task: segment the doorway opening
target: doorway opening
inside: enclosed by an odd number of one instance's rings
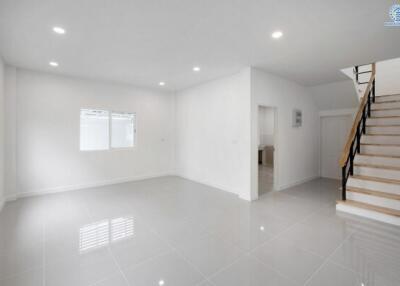
[[[275,131],[276,127],[275,112],[275,107],[258,106],[258,132],[257,136],[258,142],[258,196],[265,194],[274,190],[274,176],[275,172],[274,168],[276,159],[275,156]]]

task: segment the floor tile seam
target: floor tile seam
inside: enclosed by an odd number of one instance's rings
[[[37,269],[40,269],[42,273],[42,285],[45,285],[43,281],[45,276],[44,273],[44,269],[45,265],[44,263],[45,255],[44,257],[45,252],[43,251],[45,251],[44,230],[45,225],[41,223],[40,229],[41,227],[41,235],[40,233],[41,240],[40,244],[42,249],[41,250],[41,255],[40,253],[41,261],[41,266],[32,265],[27,267],[20,271],[17,271],[12,274],[4,276],[5,277],[0,277],[0,281],[4,281],[7,280],[12,279],[30,271]],[[0,255],[0,257],[8,257],[8,255]]]
[[[166,250],[146,258],[136,263],[130,264],[124,267],[120,266],[121,270],[124,271],[128,269],[134,269],[139,267],[146,263],[156,259],[163,256],[174,253],[176,252],[172,249],[167,249],[169,250]]]
[[[131,285],[130,284],[121,268],[113,254],[109,245],[107,246],[107,250],[119,272],[122,276],[124,280],[127,285]],[[84,205],[88,216],[90,220],[94,221],[92,220],[94,219],[92,214],[90,211],[86,198],[84,198]],[[107,278],[107,279],[111,277],[114,273],[108,277]],[[95,283],[100,283],[100,281],[98,281]]]
[[[337,249],[336,246],[328,255],[322,256],[322,255],[315,252],[309,249],[303,248],[305,247],[298,246],[294,244],[295,247],[303,251],[318,257],[325,261],[326,258],[331,256]],[[346,241],[351,235],[352,234],[348,234],[338,245],[340,245]]]
[[[304,222],[306,221],[315,215],[318,215],[325,206],[326,208],[326,205],[320,207],[315,210],[314,210],[308,214],[303,218],[299,219],[295,224],[300,224],[309,225]],[[332,220],[332,219],[327,216],[326,215],[327,219]],[[324,216],[323,214],[322,216]]]
[[[314,227],[310,224],[303,221],[304,222],[299,223],[305,226],[307,226],[311,228],[312,228]],[[355,230],[349,229],[349,227],[345,230],[343,231],[354,233]],[[326,223],[325,226],[331,226],[335,224],[331,222],[330,222],[328,223]],[[328,228],[327,231],[330,231],[330,228]],[[355,227],[350,227],[353,228],[357,228]],[[345,227],[344,225],[343,227]]]
[[[184,254],[177,248],[174,246],[168,241],[163,237],[156,232],[155,234],[157,237],[159,239],[165,243],[169,247],[184,261],[189,265],[202,276],[202,279],[208,281],[206,282],[210,282],[207,277],[198,267],[188,260]],[[201,283],[200,281],[199,283]],[[212,285],[214,285],[213,283]]]
[[[325,258],[322,263],[310,276],[303,285],[306,286],[310,283],[310,282],[315,276],[330,260],[335,254],[347,241],[351,236],[353,234],[348,234],[346,238],[332,251],[332,253]]]
[[[349,271],[353,273],[359,277],[361,280],[362,278],[362,273],[360,273],[360,272],[349,267],[346,267],[346,266],[339,263],[331,259],[330,258],[329,263],[331,263],[341,268]],[[396,281],[399,282],[399,286],[400,284],[400,280],[399,278],[395,278]]]
[[[12,248],[11,249],[15,250],[15,251],[24,253],[26,249],[31,248],[33,247],[31,246],[38,246],[42,247],[43,243],[43,237],[42,230],[43,226],[40,226],[40,238],[39,240],[34,242],[34,243],[29,242],[29,248],[26,244],[24,247],[20,247]],[[9,257],[10,255],[5,253],[3,254],[4,253],[0,254],[0,257]],[[5,248],[8,250],[11,248]],[[7,245],[7,242],[6,243]]]
[[[296,226],[300,225],[302,220],[300,220],[290,225],[285,229],[273,236],[269,239],[259,245],[250,251],[252,252],[268,244],[269,243],[278,239],[278,237],[286,233]],[[319,256],[318,254],[317,256]]]
[[[357,238],[361,241],[369,241],[363,237],[365,237],[365,235],[369,235],[365,232],[365,230],[358,228],[357,228],[356,232],[358,232],[353,234],[360,234],[360,238]],[[373,235],[377,235],[372,233],[371,233]],[[400,241],[397,243],[398,245],[400,242]],[[397,242],[393,243],[396,244],[396,243]],[[363,238],[365,239],[362,239]]]
[[[213,285],[215,285],[215,284],[211,279],[216,277],[216,276],[224,271],[233,265],[241,259],[243,255],[244,257],[248,253],[240,251],[242,252],[233,260],[233,261],[222,267],[216,271],[211,274],[207,276],[206,277],[206,281],[207,281]]]
[[[329,263],[331,263],[342,268],[343,269],[345,269],[351,272],[352,272],[357,275],[361,278],[362,278],[362,273],[350,267],[348,267],[332,259],[332,256],[329,260]],[[399,282],[399,286],[400,284],[400,279],[398,278],[394,278]]]
[[[195,270],[199,273],[203,280],[202,281],[207,280],[205,281],[210,282],[205,274],[200,271],[200,269],[188,260],[182,253],[167,240],[162,236],[159,234],[155,228],[151,226],[145,221],[143,222],[142,222],[146,227],[148,229],[161,241],[167,245],[170,249],[171,254],[172,253],[175,252],[178,256]],[[165,253],[161,255],[158,256],[161,256],[165,254]],[[147,260],[151,260],[151,257],[150,259]]]
[[[323,261],[322,264],[324,264],[326,260],[327,259],[334,254],[338,248],[344,244],[347,240],[354,232],[354,231],[347,235],[339,245],[339,246],[334,249],[329,255],[325,256],[325,257],[308,249],[306,249],[291,242],[284,238],[283,239],[291,243],[293,247],[319,258]],[[250,252],[250,255],[255,258],[261,262],[265,265],[268,266],[254,254],[256,250],[268,244],[268,243],[273,241],[279,239],[278,236],[279,236],[283,233],[277,235],[273,238],[269,240],[255,248]],[[281,275],[293,281],[294,280],[290,278],[285,275],[283,275],[276,269],[270,266],[268,267],[272,269]],[[299,222],[294,225],[298,225],[302,223],[301,222]],[[316,271],[320,270],[318,268]],[[315,272],[311,273],[314,274]],[[308,280],[305,281],[308,282]]]
[[[43,265],[42,276],[42,285],[45,286],[46,286],[46,250],[45,240],[46,236],[46,227],[45,223],[42,227],[42,261]]]
[[[269,235],[269,237],[264,240],[257,245],[249,248],[243,248],[240,244],[240,242],[227,242],[234,246],[240,250],[241,250],[241,252],[249,254],[250,253],[254,250],[256,249],[263,244],[267,243],[267,242],[272,240],[277,234],[273,235]],[[227,241],[227,239],[221,238],[219,238],[225,241]]]
[[[108,246],[107,248],[110,255],[112,259],[118,270],[118,271],[122,276],[127,285],[131,285],[130,284],[126,276],[118,262],[115,257],[113,253],[112,252],[111,248]],[[112,277],[111,275],[109,278]]]
[[[202,281],[201,281],[194,286],[200,286],[205,282],[206,282],[212,286],[216,286],[217,285],[211,282],[213,281],[204,280]]]
[[[293,283],[297,285],[298,283],[298,281],[297,281],[283,273],[281,271],[270,265],[269,265],[266,263],[261,259],[253,252],[254,253],[249,253],[249,256],[254,259],[265,267],[275,272],[280,275],[280,276]]]
[[[372,251],[374,253],[378,253],[387,258],[393,258],[393,257],[387,254],[380,251],[374,250],[369,250]],[[355,229],[357,230],[354,230],[352,234],[349,237],[349,238],[355,235],[361,231],[359,229]]]
[[[31,271],[40,270],[41,272],[43,271],[43,267],[41,266],[30,266],[23,270],[18,272],[16,272],[10,275],[5,276],[0,278],[0,282],[3,281],[9,280],[15,278],[19,276],[27,273]]]
[[[284,195],[288,196],[297,200],[300,201],[309,203],[310,202],[315,202],[310,200],[307,197],[297,196],[290,194],[285,194],[287,193],[283,194]],[[329,201],[328,203],[326,202],[319,202],[322,204],[329,204]],[[315,197],[315,195],[311,196],[314,197]]]
[[[94,286],[98,285],[103,282],[112,277],[116,274],[115,273],[111,274],[111,275],[101,279],[101,280],[95,282],[88,285],[89,286]],[[126,284],[129,285],[131,284]]]
[[[361,273],[360,273],[357,271],[351,268],[341,264],[335,261],[330,258],[328,262],[329,263],[330,263],[336,266],[341,268],[342,269],[349,271],[356,275],[360,278],[362,278]]]
[[[371,232],[371,229],[365,228],[365,227],[363,228],[362,224],[358,224],[356,231],[360,233],[360,234],[364,234],[364,236],[368,234],[372,234],[375,235],[377,233],[383,233],[385,232],[383,229],[383,231],[379,229],[378,228],[376,233]],[[389,235],[388,237],[394,238],[398,240],[400,243],[400,239],[398,238],[398,234],[389,233]],[[400,226],[399,229],[400,231]],[[391,240],[393,240],[392,238]]]
[[[155,230],[154,230],[157,237],[164,242],[171,248],[187,263],[203,276],[203,279],[212,285],[216,285],[209,279],[210,274],[208,276],[204,273],[195,265],[190,261],[188,259],[181,250],[173,245],[163,237]],[[217,273],[218,273],[228,267],[235,263],[240,257],[240,256],[246,252],[243,251],[231,242],[230,245],[238,249],[240,253],[240,254],[233,262],[226,266],[218,270],[211,275],[212,276]],[[216,237],[221,240],[214,232],[210,232],[208,229],[205,234],[201,238],[205,238],[208,236]],[[203,280],[200,284],[204,282]]]
[[[280,275],[286,279],[292,282],[298,283],[291,278],[285,275],[278,270],[265,263],[259,258],[255,255],[256,250],[260,248],[264,245],[265,245],[269,242],[273,241],[274,240],[284,232],[284,231],[273,236],[269,239],[256,247],[250,250],[245,252],[247,256],[248,256],[254,259],[269,269],[272,270]],[[289,228],[293,226],[295,224],[297,224],[298,223],[294,223],[293,225],[287,227]]]

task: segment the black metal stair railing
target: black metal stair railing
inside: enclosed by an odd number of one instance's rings
[[[373,73],[372,72],[372,68],[371,70],[361,71],[360,72],[360,67],[372,65],[373,64],[367,64],[363,65],[355,66],[353,69],[353,73],[355,77],[355,80],[358,85],[367,84],[370,82],[368,81],[364,82],[360,82],[359,77],[360,79],[360,75],[365,74]]]
[[[367,118],[371,117],[371,106],[375,101],[375,65],[373,62],[371,71],[367,71],[359,72],[359,66],[354,67],[356,82],[359,84],[368,84],[363,97],[360,104],[359,109],[354,120],[353,125],[351,130],[339,163],[342,169],[342,200],[346,201],[346,188],[348,177],[354,174],[354,159],[357,153],[361,153],[361,138],[363,134],[366,134],[366,127]],[[369,82],[359,82],[359,74],[369,73],[367,72],[371,73],[371,77]]]

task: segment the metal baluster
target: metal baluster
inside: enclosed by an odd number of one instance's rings
[[[346,170],[347,164],[346,162],[345,166],[342,167],[342,200],[345,201],[346,199]]]
[[[371,90],[368,94],[367,108],[368,112],[368,117],[371,117]]]
[[[361,136],[360,131],[361,121],[360,121],[357,127],[357,131],[356,136],[357,142],[356,149],[357,153],[360,153],[360,142]]]
[[[375,78],[372,83],[372,102],[375,103],[375,91],[376,93],[375,86]]]
[[[359,76],[358,72],[359,68],[358,66],[355,66],[355,70],[356,82],[359,83]]]
[[[354,166],[353,165],[354,155],[353,151],[354,145],[354,140],[351,145],[349,157],[350,159],[350,167],[349,171],[350,175],[353,175],[353,170]]]
[[[364,107],[362,116],[363,126],[362,130],[363,134],[366,134],[366,116],[365,114],[366,108]]]

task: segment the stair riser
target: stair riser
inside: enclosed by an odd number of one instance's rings
[[[347,199],[356,201],[369,204],[392,209],[399,210],[400,210],[400,201],[391,199],[374,196],[359,193],[351,192],[347,192],[348,193],[346,195]]]
[[[396,100],[400,100],[400,95],[392,95],[388,96],[376,96],[375,98],[375,102],[384,102]]]
[[[377,212],[360,208],[356,207],[348,206],[341,204],[337,204],[336,206],[336,210],[367,218],[387,223],[400,226],[400,218],[398,217],[392,216]]]
[[[365,180],[358,179],[350,177],[347,182],[347,186],[350,187],[360,188],[365,189],[379,191],[394,194],[400,195],[400,185],[396,184],[391,184],[373,181]]]
[[[392,179],[397,179],[397,181],[400,177],[400,171],[396,170],[391,170],[375,168],[354,166],[354,174],[359,175],[375,177],[381,178]]]
[[[368,118],[367,121],[367,125],[400,125],[400,118],[396,118],[396,117],[394,118]]]
[[[378,127],[367,127],[366,130],[367,133],[378,134],[395,134],[400,135],[400,126],[390,126],[382,127],[384,126],[380,126]]]
[[[383,103],[376,104],[378,103],[376,103],[372,104],[372,108],[374,109],[379,108],[400,108],[400,102],[386,102],[388,103],[383,102]]]
[[[379,157],[373,156],[362,156],[356,155],[355,159],[355,163],[368,164],[380,165],[389,166],[400,167],[400,158]]]
[[[382,110],[372,111],[371,113],[372,117],[379,116],[400,116],[400,109],[394,109],[390,110]]]
[[[361,145],[361,152],[364,153],[374,154],[381,155],[385,155],[400,156],[400,147],[398,146],[377,146],[365,145]]]
[[[373,136],[364,135],[361,137],[361,141],[362,143],[379,144],[399,144],[400,146],[400,136]]]

